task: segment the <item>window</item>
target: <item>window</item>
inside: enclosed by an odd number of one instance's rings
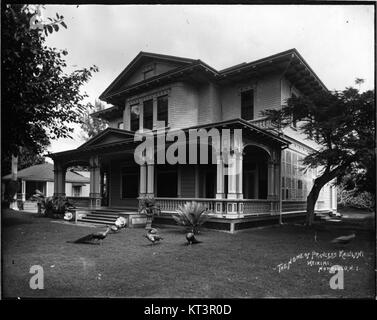
[[[143,102],[144,111],[144,119],[143,128],[152,130],[153,128],[153,100],[151,99]]]
[[[119,130],[120,129],[124,129],[124,125],[123,122],[119,122],[118,125]]]
[[[73,197],[80,197],[81,195],[81,188],[83,187],[79,186],[72,186],[72,193]]]
[[[138,104],[136,104],[131,106],[131,113],[130,117],[131,121],[131,131],[135,131],[139,130],[139,123],[140,113],[140,109]]]
[[[241,92],[241,118],[247,120],[252,120],[254,115],[254,95],[253,90],[249,90]]]
[[[157,98],[157,120],[160,121],[164,121],[166,127],[168,124],[168,97],[169,96],[165,95]]]
[[[124,167],[126,168],[122,168],[121,177],[121,197],[124,198],[136,198],[138,197],[139,189],[139,178],[138,174],[137,167]]]
[[[153,69],[149,69],[149,70],[144,71],[144,80],[145,80],[153,76],[154,75],[154,71]]]
[[[305,167],[302,162],[305,156],[289,150],[284,150],[282,156],[282,200],[305,200],[311,188],[312,178],[312,170],[308,169],[305,173]]]

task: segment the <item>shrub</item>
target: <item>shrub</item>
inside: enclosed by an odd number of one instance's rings
[[[374,210],[375,206],[375,200],[373,196],[373,195],[368,192],[364,192],[358,193],[353,190],[340,189],[338,193],[338,204],[341,206],[346,207],[350,207],[363,209]]]
[[[186,202],[183,206],[179,206],[177,212],[172,215],[173,218],[179,225],[188,226],[195,235],[198,231],[199,227],[206,221],[207,221],[209,217],[207,209],[196,201]]]

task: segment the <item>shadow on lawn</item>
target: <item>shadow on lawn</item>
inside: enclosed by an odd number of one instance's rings
[[[6,227],[10,227],[20,225],[29,224],[33,224],[33,221],[28,219],[26,219],[23,217],[14,217],[6,216],[8,217],[3,217],[2,222],[3,226]]]

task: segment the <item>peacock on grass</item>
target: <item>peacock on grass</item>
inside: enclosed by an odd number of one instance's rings
[[[195,201],[187,202],[182,206],[179,206],[176,212],[172,214],[173,219],[180,225],[186,226],[190,228],[190,230],[193,234],[197,234],[200,226],[209,219],[208,210],[207,208]]]
[[[98,232],[89,234],[74,241],[67,241],[68,243],[83,244],[100,244],[100,241],[105,239],[110,231],[112,229],[108,225],[106,231],[102,232]]]

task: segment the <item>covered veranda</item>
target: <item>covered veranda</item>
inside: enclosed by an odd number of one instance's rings
[[[262,214],[275,215],[281,212],[280,190],[281,176],[280,164],[281,150],[287,147],[289,142],[276,134],[266,131],[240,119],[228,121],[185,129],[186,134],[190,129],[220,129],[242,129],[242,138],[231,136],[230,149],[225,151],[222,145],[218,151],[213,149],[212,142],[208,141],[209,149],[208,164],[191,164],[187,163],[165,164],[157,164],[155,152],[152,163],[136,164],[134,157],[134,150],[140,142],[134,140],[135,133],[126,130],[109,128],[76,149],[53,154],[55,181],[54,195],[65,195],[65,172],[67,168],[76,165],[88,166],[90,171],[90,193],[88,205],[90,209],[108,208],[137,211],[139,197],[154,196],[163,213],[168,215],[176,210],[187,201],[198,201],[210,210],[213,216],[218,218],[237,219],[249,216]],[[175,142],[166,142],[167,149]]]

